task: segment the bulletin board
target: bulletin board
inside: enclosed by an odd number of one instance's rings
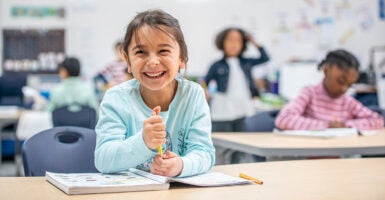
[[[235,26],[243,28],[250,32],[259,43],[265,47],[271,58],[272,65],[281,67],[289,61],[298,60],[305,60],[316,61],[321,60],[328,50],[338,48],[346,48],[359,57],[363,69],[367,68],[369,61],[369,48],[374,45],[385,44],[385,20],[383,16],[383,7],[379,7],[383,0],[292,0],[288,1],[276,0],[209,0],[158,0],[124,1],[115,2],[100,0],[85,1],[71,0],[59,0],[55,1],[45,0],[1,0],[0,28],[20,28],[27,24],[37,27],[64,27],[66,31],[66,54],[75,55],[81,59],[86,74],[93,75],[114,58],[113,45],[117,40],[123,38],[127,24],[138,12],[150,9],[162,9],[170,13],[179,20],[184,33],[189,52],[189,59],[187,67],[187,74],[191,76],[204,76],[211,64],[223,55],[215,48],[214,40],[218,32],[229,26]],[[32,17],[28,18],[18,18],[11,15],[12,7],[24,5],[47,5],[53,7],[64,7],[66,10],[64,18],[47,17],[39,21]],[[255,55],[256,51],[254,48],[249,48],[245,55]]]

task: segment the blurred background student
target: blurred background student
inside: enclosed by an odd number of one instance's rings
[[[318,85],[305,87],[299,96],[284,108],[281,111],[275,121],[276,126],[281,129],[296,130],[320,130],[328,128],[342,128],[347,127],[352,128],[356,128],[360,130],[375,129],[379,129],[383,128],[384,124],[382,117],[378,113],[374,112],[367,108],[347,93],[347,90],[357,81],[359,72],[359,63],[355,56],[346,50],[341,49],[328,52],[324,60],[318,65],[318,69],[323,70],[324,78]]]
[[[67,57],[63,62],[59,64],[59,75],[61,79],[61,83],[55,86],[50,92],[50,100],[46,108],[50,111],[63,106],[80,105],[86,105],[97,110],[98,106],[98,102],[92,86],[88,84],[80,78],[81,65],[78,59],[73,57]]]
[[[133,78],[128,74],[127,69],[127,64],[124,60],[122,56],[122,43],[123,42],[119,41],[115,43],[114,48],[115,56],[116,56],[115,60],[111,61],[100,73],[100,74],[103,78],[105,82],[105,88],[103,89],[107,89],[113,86],[123,82],[131,78]]]
[[[218,49],[223,52],[223,57],[212,64],[204,80],[207,86],[212,81],[216,81],[218,92],[213,95],[210,104],[213,128],[213,132],[240,132],[244,131],[244,121],[245,117],[252,114],[253,108],[251,103],[252,97],[260,95],[253,81],[251,70],[254,66],[268,61],[269,57],[263,47],[252,38],[250,34],[239,28],[227,28],[219,33],[216,38],[215,43]],[[227,149],[223,149],[217,148],[217,164],[239,163],[241,158],[236,155],[234,151]],[[243,54],[247,47],[248,41],[260,52],[260,57],[245,58]],[[209,94],[207,99],[210,99]]]

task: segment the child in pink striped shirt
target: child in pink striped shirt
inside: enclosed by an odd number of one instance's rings
[[[384,124],[382,117],[378,114],[370,110],[345,92],[357,80],[359,71],[359,63],[354,55],[344,50],[336,50],[328,53],[326,57],[317,67],[323,70],[325,76],[322,82],[315,86],[311,86],[304,88],[300,95],[281,110],[275,121],[275,125],[280,129],[293,130],[320,130],[328,128],[341,128],[345,127],[356,128],[360,130],[378,129],[383,128]]]

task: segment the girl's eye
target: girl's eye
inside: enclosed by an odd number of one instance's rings
[[[166,49],[162,49],[161,51],[160,49],[160,53],[166,53],[170,52],[170,51]]]
[[[145,53],[141,50],[137,50],[139,51],[135,51],[134,55],[142,54]]]

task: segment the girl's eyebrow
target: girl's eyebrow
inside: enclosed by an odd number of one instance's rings
[[[144,48],[145,46],[146,45],[142,45],[140,44],[135,46],[130,50],[133,51],[136,49],[139,49],[140,50]]]
[[[168,44],[160,44],[157,46],[162,47],[174,47],[172,45]]]

